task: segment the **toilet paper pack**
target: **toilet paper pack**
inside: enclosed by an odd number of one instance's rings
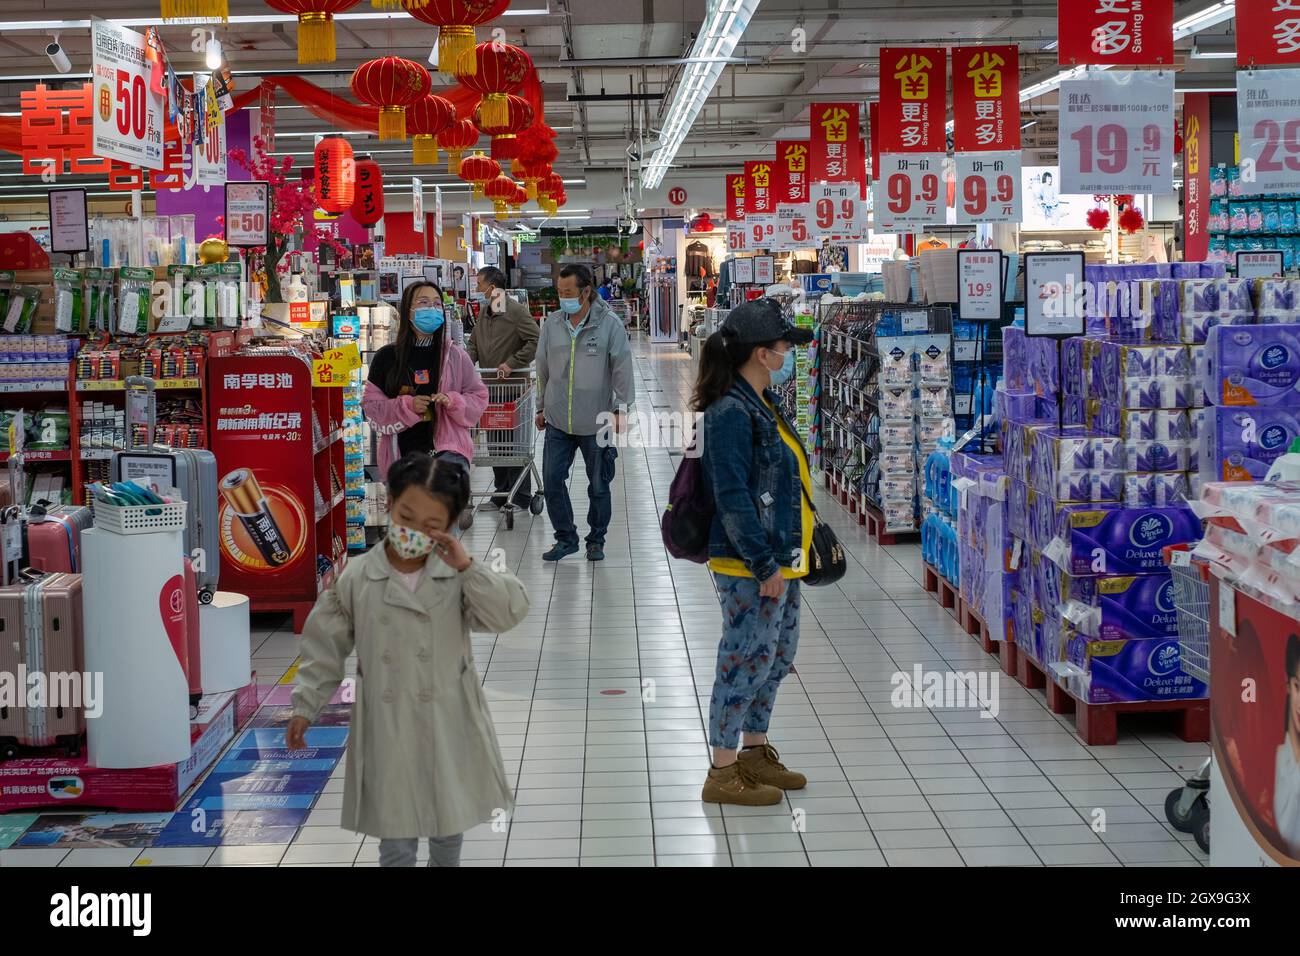
[[[1276,406],[1244,409],[1219,406],[1205,410],[1208,427],[1199,445],[1199,472],[1204,481],[1262,481],[1274,461],[1286,452],[1300,434],[1300,411]]]
[[[1165,567],[1161,551],[1164,546],[1199,540],[1201,533],[1200,519],[1187,507],[1136,508],[1072,505],[1063,508],[1057,517],[1055,535],[1042,550],[1052,560],[1069,573],[1079,575],[1120,574],[1141,574],[1159,571]]]
[[[1247,326],[1219,327],[1210,330],[1206,345],[1203,386],[1213,404],[1228,406],[1262,406],[1300,402],[1300,323]]]

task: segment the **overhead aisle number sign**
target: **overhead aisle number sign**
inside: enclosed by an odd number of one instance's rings
[[[1259,71],[1239,71],[1237,75],[1237,114],[1240,143],[1241,180],[1250,193],[1288,194],[1300,191],[1300,69],[1271,69]]]
[[[146,57],[147,46],[144,34],[95,18],[92,22],[92,79],[94,88],[93,131],[95,155],[154,170],[163,170],[164,102],[161,89],[155,91],[150,83],[151,63]]]
[[[1060,83],[1060,192],[1072,194],[1167,194],[1173,192],[1174,72],[1120,71],[1093,72],[1082,78]]]

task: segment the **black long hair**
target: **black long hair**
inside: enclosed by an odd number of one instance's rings
[[[455,522],[468,503],[470,492],[468,475],[463,468],[443,459],[437,459],[425,452],[411,452],[392,464],[386,477],[390,502],[394,501],[409,487],[418,486],[439,501],[447,508],[451,522]]]
[[[713,332],[705,341],[702,352],[700,366],[692,398],[691,406],[694,411],[701,413],[727,393],[734,384],[740,368],[746,363],[757,348],[774,348],[776,342],[742,344],[730,329]]]
[[[388,374],[384,389],[390,398],[396,397],[405,383],[408,372],[411,352],[417,334],[412,322],[412,302],[418,290],[427,287],[433,288],[437,294],[439,306],[447,313],[447,307],[442,288],[435,283],[425,279],[410,283],[404,290],[400,304],[399,327],[394,345],[394,362]],[[438,390],[440,369],[446,339],[447,323],[451,318],[447,315],[443,324],[433,335],[434,360],[431,371],[431,382],[435,395]]]

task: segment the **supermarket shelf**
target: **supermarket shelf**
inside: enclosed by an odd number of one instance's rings
[[[323,510],[318,510],[316,517],[317,524],[331,514],[334,509],[345,499],[345,493],[340,491],[333,499],[327,508]]]
[[[72,460],[72,452],[68,450],[29,450],[23,453],[24,463],[45,462],[67,462]],[[0,462],[6,462],[11,457],[11,453],[0,453]]]
[[[59,382],[19,383],[0,383],[0,394],[19,394],[45,392],[58,392],[67,393],[66,381]]]
[[[123,391],[126,387],[125,380],[95,380],[77,380],[76,385],[77,392],[110,391]],[[175,390],[187,389],[194,390],[202,388],[202,379],[196,378],[168,378],[155,380],[155,389],[160,390],[170,389]]]
[[[319,454],[329,448],[335,443],[343,439],[342,429],[331,432],[328,438],[325,442],[314,448],[313,454]]]
[[[110,460],[117,450],[113,449],[96,449],[82,448],[80,451],[80,457],[82,461],[103,460]]]

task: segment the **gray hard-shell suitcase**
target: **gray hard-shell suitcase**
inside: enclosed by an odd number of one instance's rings
[[[130,436],[134,424],[143,418],[146,425],[146,444],[113,454],[111,466],[112,481],[137,481],[159,487],[170,485],[178,489],[188,505],[187,525],[183,536],[185,555],[192,559],[201,603],[210,603],[217,589],[220,565],[219,551],[217,465],[215,457],[209,450],[171,448],[154,444],[156,425],[156,407],[153,379],[132,376],[127,381],[127,429]]]

